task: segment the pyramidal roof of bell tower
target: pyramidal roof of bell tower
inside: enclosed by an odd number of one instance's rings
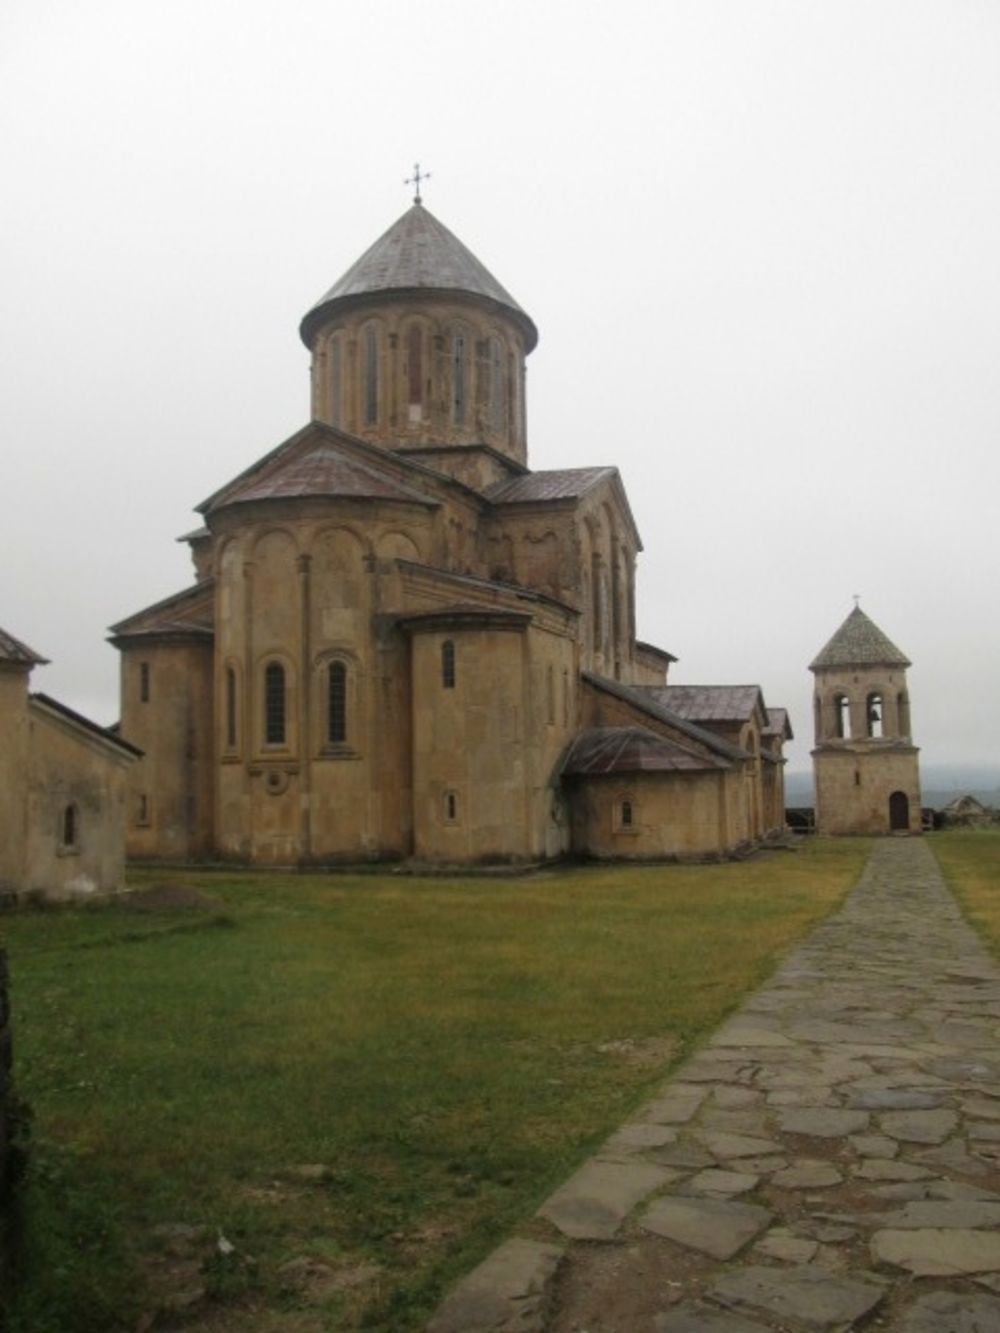
[[[374,297],[389,295],[441,294],[448,295],[459,293],[492,303],[514,319],[524,332],[526,353],[537,344],[538,332],[531,318],[470,250],[420,203],[415,202],[343,275],[305,315],[299,329],[307,347],[322,322],[337,309],[349,304],[370,303]]]
[[[811,663],[809,669],[815,671],[819,669],[877,666],[909,667],[911,663],[874,622],[856,605],[843,623]]]

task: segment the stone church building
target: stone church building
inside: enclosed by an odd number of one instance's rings
[[[813,757],[817,831],[822,834],[864,834],[919,833],[922,827],[918,750],[912,741],[910,701],[906,677],[909,659],[857,605],[809,666],[815,677],[814,706],[815,745]]]
[[[532,862],[574,853],[627,858],[726,856],[784,826],[782,746],[791,733],[784,711],[767,709],[758,686],[685,687],[667,684],[671,654],[636,638],[634,582],[640,538],[619,473],[613,465],[534,472],[527,463],[524,363],[538,340],[535,324],[509,293],[418,200],[305,315],[299,332],[312,357],[311,422],[202,502],[203,525],[188,535],[196,576],[192,585],[112,627],[122,658],[121,734],[144,753],[131,775],[128,851],[133,858],[225,860],[284,865],[409,858],[432,863]]]

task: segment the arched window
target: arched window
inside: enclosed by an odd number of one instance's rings
[[[834,727],[834,735],[838,738],[848,738],[850,733],[850,716],[849,701],[846,695],[838,694],[833,697]]]
[[[622,828],[632,828],[634,820],[633,802],[628,798],[622,800],[620,808],[620,822]]]
[[[77,807],[71,803],[64,807],[61,823],[61,846],[66,849],[76,848],[79,830],[78,826]]]
[[[264,686],[264,706],[265,740],[267,744],[284,744],[286,737],[286,706],[285,671],[281,664],[273,662],[266,667]]]
[[[331,401],[331,421],[333,425],[339,427],[342,423],[342,362],[341,339],[337,337],[332,340],[330,347],[330,379]]]
[[[452,381],[453,423],[460,426],[465,422],[467,388],[466,383],[467,368],[466,363],[466,339],[463,334],[457,333],[453,336],[452,349]]]
[[[233,667],[227,667],[225,675],[225,743],[228,749],[236,748],[237,740],[237,708],[236,675]]]
[[[883,702],[882,695],[877,692],[872,692],[866,698],[866,725],[867,735],[871,738],[881,738],[883,734]]]
[[[443,688],[450,689],[455,687],[456,676],[455,655],[455,649],[453,641],[447,640],[441,644],[441,671]]]
[[[375,326],[369,326],[365,332],[364,363],[364,385],[365,423],[369,425],[377,424],[378,418],[378,337]]]
[[[339,744],[345,743],[347,738],[347,669],[344,663],[338,661],[330,664],[328,675],[328,697],[327,738],[330,743]]]
[[[409,413],[411,420],[420,420],[423,401],[423,380],[422,359],[423,337],[421,327],[414,325],[409,328],[407,339],[407,377]]]

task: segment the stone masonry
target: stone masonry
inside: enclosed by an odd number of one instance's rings
[[[535,1218],[450,1293],[431,1321],[428,1333],[826,1333],[864,1327],[903,1333],[992,1333],[1000,1320],[1000,969],[965,922],[924,841],[888,839],[877,844],[862,876],[841,910],[819,927],[742,1006],[577,1173],[543,1204]]]

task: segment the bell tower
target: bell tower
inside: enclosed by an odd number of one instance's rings
[[[862,834],[919,833],[921,825],[918,749],[912,744],[910,706],[905,671],[912,663],[857,605],[809,666],[815,677],[814,700],[815,746],[812,752],[815,790],[817,831],[821,834]]]

